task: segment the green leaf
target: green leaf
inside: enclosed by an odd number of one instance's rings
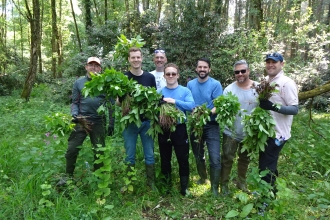
[[[240,212],[240,217],[244,218],[245,217],[250,213],[253,208],[254,205],[251,203],[247,204],[247,205],[243,207],[241,214]]]
[[[235,210],[230,210],[232,211],[229,211],[225,217],[226,218],[231,218],[235,217],[239,215],[239,212]]]

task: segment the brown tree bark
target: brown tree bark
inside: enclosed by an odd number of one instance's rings
[[[30,62],[29,71],[26,79],[24,85],[23,90],[21,96],[23,99],[24,97],[26,101],[30,101],[29,100],[33,85],[35,81],[37,71],[38,63],[38,58],[39,46],[41,42],[40,23],[40,7],[39,0],[32,0],[32,13],[31,11],[28,4],[27,0],[25,0],[26,11],[26,16],[30,24],[31,36],[30,58]]]
[[[162,0],[158,0],[157,3],[157,11],[156,24],[159,24],[161,12],[162,6]]]
[[[78,44],[79,51],[82,52],[82,46],[81,44],[79,32],[77,24],[74,10],[72,0],[70,0],[71,9],[74,22],[76,32]]]
[[[327,83],[320,86],[314,89],[308,91],[302,92],[301,91],[298,95],[299,100],[303,100],[317,96],[325,93],[330,91],[330,81],[327,82]]]

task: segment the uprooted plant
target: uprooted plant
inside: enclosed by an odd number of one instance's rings
[[[222,132],[226,125],[229,129],[233,127],[236,116],[239,112],[240,108],[240,104],[237,96],[230,92],[228,93],[220,96],[213,100],[214,105],[216,109],[217,116],[215,120],[217,121],[220,126],[220,130],[221,128]]]
[[[159,124],[163,131],[169,130],[172,132],[174,132],[176,128],[177,123],[183,123],[185,119],[186,118],[184,113],[175,107],[175,105],[167,103],[163,103],[165,104],[161,104],[160,109],[159,120]]]
[[[258,106],[254,109],[253,109],[250,115],[244,115],[242,122],[244,125],[243,130],[247,136],[243,139],[243,143],[242,152],[247,151],[249,152],[248,156],[252,159],[257,159],[259,151],[264,151],[265,147],[268,137],[275,137],[275,122],[270,112],[261,108]],[[260,84],[256,85],[255,88],[259,96],[259,100],[264,99],[268,99],[278,90],[276,89],[277,83],[270,83],[267,79],[262,79]]]
[[[209,120],[210,122],[210,113],[211,113],[210,109],[207,108],[206,103],[195,108],[194,109],[191,114],[188,120],[189,126],[190,127],[192,132],[196,139],[195,141],[199,143],[200,143],[201,139],[202,139],[203,131],[204,126],[206,125]]]

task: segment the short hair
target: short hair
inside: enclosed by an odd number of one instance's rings
[[[176,68],[174,69],[178,69],[177,70],[178,75],[180,71],[179,70],[178,66],[176,64],[172,63],[169,63],[165,65],[164,70],[164,75],[165,73],[166,68],[171,67]]]
[[[249,66],[246,60],[243,59],[243,60],[236,61],[233,66],[234,70],[236,66],[241,65],[246,65],[247,69],[249,69]]]
[[[209,59],[207,58],[199,58],[196,63],[196,66],[198,66],[198,62],[201,61],[203,61],[207,63],[210,69],[211,67],[211,63]]]
[[[141,54],[142,57],[142,50],[139,48],[135,47],[131,47],[128,52],[128,57],[130,57],[130,53],[133,52],[138,52],[138,50]]]

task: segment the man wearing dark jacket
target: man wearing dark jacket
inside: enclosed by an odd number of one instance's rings
[[[86,76],[82,77],[75,81],[72,92],[72,99],[71,112],[73,120],[76,124],[74,129],[71,134],[68,140],[68,148],[65,155],[66,161],[66,173],[72,176],[74,172],[76,160],[79,153],[80,148],[77,148],[82,145],[85,139],[89,134],[91,142],[93,146],[94,156],[94,160],[96,160],[96,153],[103,153],[98,151],[97,152],[98,145],[105,146],[106,131],[105,127],[106,123],[106,118],[105,114],[98,114],[97,109],[105,103],[105,95],[101,95],[96,97],[84,97],[82,94],[82,90],[84,87],[85,83],[91,80],[90,73],[99,74],[101,71],[101,63],[99,58],[95,57],[89,57],[85,66],[86,72],[87,70]],[[94,171],[100,168],[103,164],[94,164]]]

